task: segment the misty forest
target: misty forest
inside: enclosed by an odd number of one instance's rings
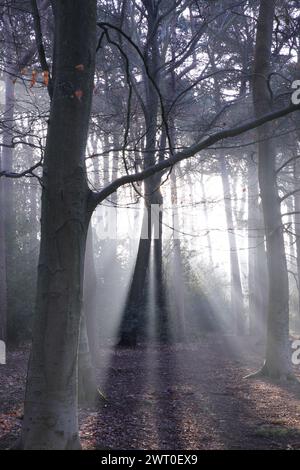
[[[300,0],[0,0],[0,449],[44,450],[171,449],[300,449]]]

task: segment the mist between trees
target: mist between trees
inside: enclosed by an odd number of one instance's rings
[[[163,236],[165,241],[172,239],[184,239],[186,236],[200,238],[206,235],[199,235],[202,231],[195,233],[195,227],[190,228],[194,233],[188,233],[181,230],[180,217],[183,210],[181,206],[175,206],[167,207],[156,204],[151,204],[151,206],[146,208],[140,207],[136,208],[116,207],[106,206],[104,210],[97,213],[99,218],[99,213],[109,221],[106,225],[99,224],[95,227],[95,231],[99,240],[109,239],[113,240],[146,239],[149,237],[149,233],[148,220],[151,220],[152,225],[151,236],[152,239],[160,239],[161,235],[161,225],[163,224],[164,228],[164,232]],[[193,218],[193,210],[189,206],[184,208],[184,213],[182,216],[184,220],[189,220]],[[142,225],[142,219],[145,212],[147,215],[147,223]],[[222,231],[219,227],[214,230]],[[118,220],[121,227],[118,228]],[[161,218],[165,219],[162,224]],[[225,247],[222,251],[226,251]],[[139,225],[139,230],[136,229]],[[224,227],[223,231],[227,230]]]
[[[32,342],[27,378],[22,427],[16,447],[23,449],[80,449],[77,403],[94,404],[111,362],[122,350],[150,347],[199,344],[204,336],[231,337],[232,344],[245,338],[261,349],[261,366],[252,378],[297,382],[292,344],[300,329],[300,230],[299,101],[300,55],[299,6],[297,1],[105,0],[0,0],[0,29],[3,53],[0,59],[0,152],[0,338],[12,348]]]

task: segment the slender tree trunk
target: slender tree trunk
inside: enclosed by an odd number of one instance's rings
[[[85,244],[90,215],[88,202],[90,193],[87,185],[84,161],[93,88],[96,42],[96,0],[88,0],[84,2],[77,0],[54,0],[52,3],[55,19],[54,74],[54,89],[44,162],[41,223],[41,242],[39,264],[35,322],[33,334],[33,342],[28,372],[21,446],[25,449],[75,449],[80,447],[78,435],[77,404],[77,356],[82,299]],[[70,88],[63,85],[67,83],[75,90],[81,90],[77,95],[70,94]],[[82,63],[84,70],[75,67]]]
[[[288,226],[290,229],[287,234],[288,246],[289,263],[288,264],[291,269],[293,265],[292,261],[295,257],[295,250],[294,237],[292,232],[294,227],[294,215],[295,209],[294,196],[290,196],[285,200],[287,210],[290,214],[287,216],[287,220]]]
[[[159,190],[157,193],[157,200],[155,210],[157,214],[156,217],[158,232],[154,238],[154,271],[155,293],[156,315],[157,339],[163,342],[168,342],[170,339],[169,323],[165,292],[165,285],[163,273],[163,239],[162,241],[163,218],[162,205],[163,199]]]
[[[203,180],[203,174],[201,174],[200,182],[200,186],[202,199],[202,204],[204,217],[205,225],[207,229],[206,239],[207,239],[208,259],[211,266],[213,266],[212,246],[210,233],[209,226],[208,214],[206,198],[205,187]]]
[[[25,52],[21,58],[16,57],[14,46],[15,43],[10,16],[10,6],[8,5],[3,16],[3,22],[5,26],[5,37],[6,41],[5,48],[5,97],[3,119],[5,123],[5,128],[3,132],[3,145],[1,159],[2,169],[8,172],[12,170],[13,164],[13,153],[12,140],[14,133],[15,92],[15,86],[16,78],[19,72],[32,58],[35,52],[35,45]],[[12,239],[14,231],[13,223],[14,217],[13,190],[13,180],[4,178],[1,184],[2,188],[2,194],[0,198],[0,205],[2,216],[0,231],[1,243],[0,249],[6,254],[1,256],[1,269],[2,275],[1,279],[3,300],[1,295],[1,302],[0,321],[3,337],[7,338],[8,287],[7,282],[9,265],[10,265],[8,245]],[[48,0],[44,0],[41,5],[41,11],[45,11],[48,6]]]
[[[300,192],[296,192],[294,196],[295,216],[295,224],[296,246],[296,258],[297,266],[298,288],[298,319],[300,322]],[[294,173],[295,189],[300,189],[300,165],[299,160],[296,160],[294,166]]]
[[[231,199],[231,195],[228,172],[226,164],[225,157],[221,157],[221,174],[223,187],[225,208],[230,254],[230,274],[231,282],[230,286],[231,290],[231,306],[234,324],[233,329],[239,334],[243,334],[245,331],[244,306],[239,261],[237,249],[236,237],[235,235]]]
[[[221,175],[223,188],[226,219],[227,225],[230,254],[230,271],[231,307],[234,325],[233,326],[233,330],[240,334],[245,334],[245,316],[243,295],[239,261],[236,239],[234,228],[233,211],[232,207],[231,194],[229,179],[225,156],[221,155]],[[215,76],[214,80],[215,102],[217,110],[221,110],[222,99],[217,76]],[[216,71],[216,67],[214,53],[210,57],[214,71]]]
[[[258,140],[259,184],[263,211],[266,239],[269,280],[268,321],[267,336],[266,361],[261,372],[268,376],[279,379],[289,377],[291,373],[291,366],[289,342],[289,296],[288,277],[280,204],[276,179],[275,164],[275,154],[271,139],[266,139],[266,135],[272,137],[272,125],[268,123],[257,129]],[[268,85],[268,79],[270,71],[270,62],[275,4],[275,0],[263,0],[260,4],[256,41],[253,89],[253,96],[255,112],[258,117],[271,110],[271,98]]]
[[[118,196],[117,191],[111,195],[111,202],[114,212],[114,219],[113,221],[115,230],[115,234],[116,238],[111,240],[112,246],[112,261],[113,265],[112,268],[113,278],[117,270],[117,250],[118,244],[117,240],[118,238],[117,234],[118,220],[117,206],[118,202]],[[114,151],[113,149],[112,168],[112,182],[118,177],[118,165],[119,150],[118,152],[119,144],[119,137],[116,132],[113,137],[113,145]]]
[[[91,355],[90,340],[88,336],[87,325],[87,314],[84,310],[81,317],[80,330],[79,344],[78,353],[78,399],[79,403],[90,406],[92,406],[95,404],[97,395],[97,389],[96,372],[93,364],[91,359]]]
[[[157,173],[155,184],[156,184],[155,191],[153,195],[153,204],[155,204],[155,224],[153,227],[154,232],[159,232],[154,234],[154,272],[155,294],[157,338],[163,342],[168,342],[170,339],[169,320],[168,315],[169,315],[166,298],[166,288],[163,270],[163,197],[160,189],[161,179],[161,175]],[[159,161],[163,161],[164,159],[166,143],[166,131],[165,127],[162,131],[160,142]]]
[[[94,174],[93,183],[96,189],[99,190],[100,186],[100,181],[99,162],[98,150],[97,141],[97,137],[95,134],[91,140],[91,143],[93,154],[97,156],[94,156],[92,161],[93,163],[93,168]]]
[[[249,304],[249,333],[254,336],[259,340],[264,340],[266,335],[266,313],[267,298],[266,293],[268,290],[268,277],[265,248],[263,220],[259,201],[258,178],[257,165],[250,162],[248,164],[248,282]]]
[[[173,231],[173,248],[172,271],[172,279],[174,298],[176,313],[176,340],[185,342],[186,338],[186,327],[185,310],[184,287],[183,269],[182,264],[181,245],[179,235],[176,231]],[[176,175],[176,169],[174,168],[171,174],[171,190],[172,212],[172,225],[174,228],[178,227],[178,201]]]
[[[119,157],[119,153],[118,149],[120,144],[119,141],[119,137],[117,133],[114,133],[113,138],[113,145],[114,151],[113,149],[112,168],[112,181],[114,181],[118,176],[118,171],[119,163],[118,161]],[[118,196],[117,192],[116,192],[111,195],[111,201],[113,205],[113,206],[117,206],[118,200]]]
[[[13,202],[12,191],[13,181],[8,178],[3,178],[1,185],[2,189],[1,200],[2,235],[2,255],[1,280],[3,296],[3,303],[1,298],[1,327],[3,339],[6,339],[7,335],[8,287],[7,284],[9,264],[9,256],[6,254],[9,253],[8,246],[13,237]],[[1,159],[2,168],[7,171],[11,171],[12,167],[13,151],[12,144],[14,121],[15,95],[15,90],[14,75],[11,74],[12,70],[12,66],[7,66],[7,72],[5,75],[5,91],[4,114],[4,118],[6,125],[3,134],[3,143]],[[13,59],[11,44],[7,51],[8,57],[8,62]],[[11,36],[9,33],[8,37],[11,41]]]
[[[184,170],[186,173],[186,180],[188,189],[189,197],[189,203],[192,207],[194,206],[195,198],[195,192],[194,183],[191,176],[191,172],[187,164]],[[197,229],[195,227],[194,218],[191,218],[190,225],[189,227],[185,227],[185,230],[190,232],[194,234]],[[174,92],[174,97],[176,96]],[[178,175],[180,178],[180,173]],[[179,171],[179,166],[178,169]],[[176,178],[177,180],[177,175]]]
[[[0,214],[0,300],[0,340],[6,341],[7,321],[7,285],[6,268],[5,229],[4,217]],[[4,191],[3,185],[1,180],[0,185],[0,205],[2,211],[3,209],[3,189]]]
[[[90,224],[88,231],[86,246],[84,273],[84,279],[83,300],[84,304],[83,311],[84,311],[87,334],[89,345],[89,349],[91,356],[91,362],[97,365],[99,353],[99,334],[97,322],[97,308],[96,301],[97,281],[97,277],[94,258],[93,233],[92,225]]]
[[[295,216],[294,221],[295,225],[296,251],[297,276],[298,284],[297,282],[298,296],[298,320],[297,324],[298,324],[300,330],[300,192],[297,192],[294,194],[294,198]],[[295,189],[297,189],[300,191],[300,161],[298,157],[294,162],[293,166],[294,182]],[[300,47],[298,47],[297,55],[297,59],[298,70],[300,67]],[[295,150],[296,155],[299,151],[299,146],[300,132],[298,138],[298,144]],[[296,73],[295,79],[298,78]]]

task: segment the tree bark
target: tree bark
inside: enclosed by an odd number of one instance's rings
[[[87,184],[84,162],[94,78],[96,42],[96,0],[88,0],[84,3],[78,0],[54,0],[52,4],[55,18],[54,59],[54,89],[45,155],[43,178],[41,226],[41,241],[39,261],[35,324],[33,334],[33,342],[29,365],[21,443],[22,449],[79,449],[77,409],[77,359],[80,319],[82,308],[83,274],[86,236],[90,217],[89,199],[90,191]],[[80,63],[84,66],[84,70],[76,68]]]
[[[261,373],[270,377],[278,379],[285,379],[291,376],[291,366],[289,342],[289,296],[288,277],[280,204],[277,185],[275,167],[275,152],[271,140],[265,138],[272,135],[272,127],[268,122],[257,129],[258,143],[258,164],[259,184],[263,211],[266,240],[269,284],[266,360]],[[272,109],[271,98],[268,85],[268,79],[270,71],[270,63],[273,27],[273,21],[275,10],[275,0],[265,0],[260,2],[260,6],[257,30],[254,67],[253,92],[254,107],[256,116],[258,118]]]
[[[2,214],[1,229],[1,248],[2,252],[1,261],[1,291],[3,295],[3,303],[1,295],[1,330],[2,339],[6,341],[7,335],[8,290],[7,282],[9,265],[8,246],[9,241],[13,236],[13,207],[12,200],[13,202],[12,191],[13,181],[5,177],[1,184],[1,210]],[[8,64],[5,76],[5,85],[4,118],[6,125],[3,134],[3,143],[1,159],[1,168],[9,173],[12,169],[13,151],[12,144],[14,121],[15,97],[15,83],[13,74],[14,68],[10,65],[13,58],[11,26],[5,14],[4,21],[6,24],[8,39],[8,46],[6,52],[8,56],[6,59]]]

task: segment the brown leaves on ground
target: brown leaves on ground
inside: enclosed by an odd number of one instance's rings
[[[300,392],[296,384],[278,384],[260,379],[244,380],[244,376],[256,369],[262,363],[258,346],[243,338],[213,336],[189,345],[141,347],[136,350],[115,350],[103,349],[100,354],[98,376],[100,389],[99,402],[95,409],[80,409],[80,431],[83,448],[88,449],[279,449],[300,449]],[[21,422],[27,352],[18,350],[8,354],[8,365],[0,367],[1,388],[0,393],[0,448],[6,448],[18,438]],[[103,363],[107,364],[105,370],[100,368]]]

